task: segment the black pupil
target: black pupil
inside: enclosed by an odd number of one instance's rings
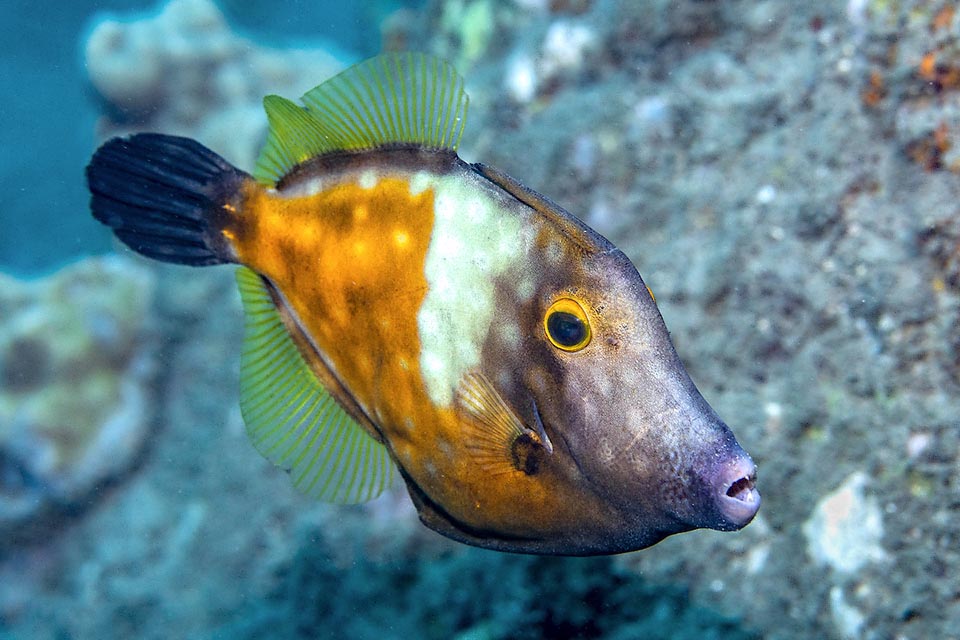
[[[564,346],[571,347],[576,345],[583,341],[586,336],[586,327],[583,321],[575,315],[566,312],[558,311],[551,314],[547,320],[547,327],[553,340]]]

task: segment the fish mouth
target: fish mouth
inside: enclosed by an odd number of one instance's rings
[[[760,507],[761,499],[760,494],[756,487],[757,471],[756,466],[747,454],[743,453],[721,468],[717,478],[716,504],[722,520],[717,528],[721,530],[734,530],[742,528],[752,520]]]

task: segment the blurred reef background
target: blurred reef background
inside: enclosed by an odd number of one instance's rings
[[[7,0],[0,34],[3,103],[0,274],[0,639],[15,638],[888,638],[960,638],[960,111],[960,13],[955,2],[915,0],[639,0],[383,0],[367,3],[176,0],[152,7],[130,0],[59,4],[53,16],[38,22],[34,4]],[[758,463],[764,505],[755,523],[736,534],[702,531],[676,536],[648,550],[607,559],[533,558],[459,547],[420,526],[403,487],[364,506],[335,507],[307,502],[246,440],[236,397],[242,320],[231,269],[194,270],[157,265],[117,247],[88,214],[82,168],[97,143],[112,135],[146,129],[192,136],[249,170],[266,130],[260,100],[267,92],[296,97],[350,63],[383,50],[422,49],[449,58],[466,78],[472,106],[460,156],[499,167],[584,218],[629,254],[652,289],[690,375]]]

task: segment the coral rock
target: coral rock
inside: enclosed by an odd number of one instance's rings
[[[91,490],[126,471],[137,457],[147,439],[150,414],[146,383],[153,365],[150,345],[144,323],[154,294],[152,273],[125,259],[116,257],[84,260],[40,281],[22,282],[0,273],[0,533],[60,506],[67,507],[87,497]]]
[[[261,47],[234,34],[217,7],[208,0],[172,0],[156,15],[133,21],[104,18],[96,25],[86,43],[85,58],[91,83],[110,108],[99,126],[103,138],[140,130],[156,130],[196,137],[241,167],[252,167],[265,134],[266,120],[260,105],[263,96],[274,92],[288,97],[302,94],[343,67],[344,63],[323,49],[277,50]]]

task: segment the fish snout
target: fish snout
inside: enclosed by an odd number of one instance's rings
[[[745,526],[754,518],[761,504],[761,497],[756,487],[757,467],[747,453],[739,450],[717,466],[711,483],[715,505],[721,520],[712,528],[726,531],[739,529]]]

